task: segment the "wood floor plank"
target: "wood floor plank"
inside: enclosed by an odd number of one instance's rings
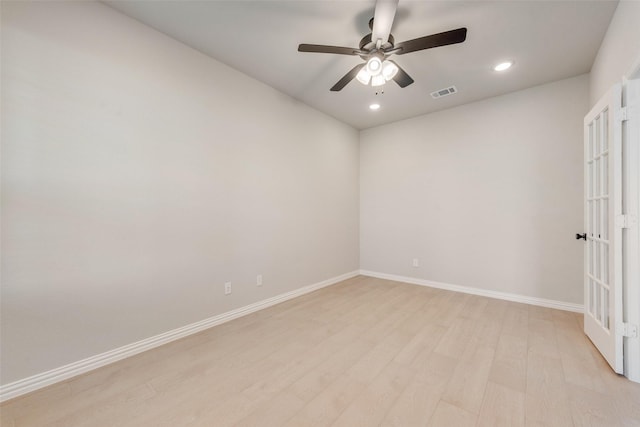
[[[475,319],[475,320],[480,319],[483,315],[489,303],[489,298],[483,297],[479,297],[475,298],[471,298],[467,299],[463,305],[460,313],[460,317],[464,318]]]
[[[411,379],[412,371],[408,366],[399,364],[391,361],[375,379],[371,381],[370,385],[364,388],[357,398],[347,407],[332,425],[336,427],[366,427],[379,425],[388,410],[392,405]]]
[[[569,384],[580,386],[594,391],[607,394],[608,388],[601,376],[596,362],[590,358],[578,358],[570,356],[565,353],[561,353],[561,358],[565,381]]]
[[[477,415],[460,408],[445,401],[441,400],[438,404],[432,417],[428,424],[429,427],[450,427],[454,426],[459,427],[472,427],[476,425]]]
[[[358,339],[349,345],[342,349],[338,350],[314,369],[310,371],[289,386],[289,391],[307,402],[311,401],[331,384],[336,381],[343,375],[345,371],[353,365],[375,346],[375,343],[368,340]]]
[[[459,360],[426,350],[430,354],[418,358],[415,362],[416,370],[416,375],[397,399],[386,415],[381,425],[401,427],[408,426],[425,426],[433,414],[441,398],[454,370]]]
[[[260,311],[13,400],[0,404],[0,421],[3,427],[33,427],[248,426],[259,425],[299,427],[304,426],[472,426],[640,426],[640,386],[614,373],[583,332],[582,315],[567,312],[360,276]]]
[[[439,342],[435,350],[437,353],[454,358],[460,358],[464,352],[473,333],[475,328],[475,324],[474,320],[465,318],[459,318],[452,321],[452,323],[447,329],[447,331]]]
[[[520,392],[526,392],[526,379],[527,371],[526,367],[527,357],[527,337],[506,334],[502,334],[499,340],[490,373],[489,380],[510,388],[515,391]]]
[[[560,354],[557,341],[555,326],[551,320],[543,320],[535,318],[530,318],[528,324],[528,351],[556,359],[560,359]]]
[[[436,323],[445,327],[449,327],[454,320],[460,317],[462,311],[467,300],[475,298],[475,296],[447,291],[444,291],[438,298],[435,304],[432,304],[431,307],[434,311],[436,315]]]
[[[528,336],[529,313],[527,307],[523,304],[512,303],[506,308],[501,333],[520,337],[524,337]]]
[[[571,411],[574,423],[577,427],[586,426],[601,426],[601,427],[621,425],[616,406],[609,395],[582,388],[581,386],[568,385],[569,396],[571,403]]]
[[[306,426],[312,426],[317,427],[330,426],[365,388],[366,384],[359,380],[349,375],[344,375],[330,385],[301,409],[297,414],[293,416],[285,426],[289,427]]]
[[[305,402],[296,396],[286,392],[279,394],[273,399],[260,406],[248,416],[239,421],[235,426],[242,427],[282,426],[299,411],[303,406]]]
[[[529,423],[535,421],[546,426],[557,427],[573,425],[573,421],[567,387],[564,378],[561,361],[529,350],[527,361],[527,382],[525,400],[525,415]]]
[[[496,321],[503,325],[505,320],[506,315],[509,308],[514,304],[508,301],[495,299],[487,298],[487,303],[484,309],[479,318],[490,321]]]
[[[398,353],[394,359],[394,361],[403,364],[413,364],[420,355],[426,353],[430,353],[437,346],[447,330],[447,329],[439,325],[426,323],[422,326],[422,330],[415,334],[408,344]]]
[[[531,319],[544,320],[549,321],[553,321],[553,312],[554,310],[550,308],[531,305],[528,306],[529,318]]]
[[[489,381],[486,387],[482,406],[478,420],[477,427],[517,427],[525,425],[525,392],[517,391],[493,382]]]
[[[0,408],[0,426],[7,427],[13,427],[15,426],[13,416],[8,410],[2,410],[2,408]]]
[[[481,346],[473,350],[466,353],[456,367],[444,393],[443,400],[471,413],[478,414],[480,410],[486,385],[489,377],[495,351],[492,348]]]
[[[606,368],[603,361],[603,365],[599,372],[607,385],[609,392],[621,421],[622,425],[627,426],[640,426],[640,384],[631,382],[622,376],[616,374],[610,369]]]
[[[61,383],[53,385],[21,397],[14,399],[10,402],[6,402],[0,405],[0,413],[2,416],[3,424],[8,422],[8,418],[15,418],[22,417],[28,414],[42,412],[54,406],[57,401],[67,402],[72,393],[69,383],[66,381]]]

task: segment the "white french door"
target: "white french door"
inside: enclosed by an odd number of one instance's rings
[[[617,330],[622,321],[622,250],[621,227],[617,226],[615,219],[621,217],[622,208],[621,161],[622,151],[621,108],[622,102],[621,85],[616,85],[601,99],[585,118],[584,123],[585,198],[584,213],[586,235],[581,236],[586,239],[585,252],[584,292],[585,300],[584,327],[587,335],[609,363],[615,372],[623,374],[623,338],[621,332]]]

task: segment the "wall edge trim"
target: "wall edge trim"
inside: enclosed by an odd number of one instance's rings
[[[359,275],[360,271],[356,270],[337,276],[251,304],[193,323],[105,352],[84,359],[0,386],[0,403],[77,376],[118,361],[210,328],[215,326],[269,307],[335,284]]]
[[[521,303],[532,305],[580,313],[584,313],[584,305],[572,303],[522,295],[471,287],[445,283],[422,279],[410,277],[365,270],[360,270],[360,275],[390,280],[423,286],[458,292]]]

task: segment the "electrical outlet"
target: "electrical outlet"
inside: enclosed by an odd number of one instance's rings
[[[257,276],[256,281],[256,285],[258,286],[262,286],[263,282],[263,278],[261,274],[260,274],[258,275]]]
[[[224,289],[225,295],[228,295],[232,293],[232,286],[231,282],[226,282],[224,285]]]
[[[419,267],[419,260],[416,258],[415,257],[412,261],[412,266],[415,267]]]

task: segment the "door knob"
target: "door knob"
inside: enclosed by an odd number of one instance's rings
[[[576,238],[577,240],[582,239],[587,240],[587,234],[585,233],[581,234],[576,234]]]

